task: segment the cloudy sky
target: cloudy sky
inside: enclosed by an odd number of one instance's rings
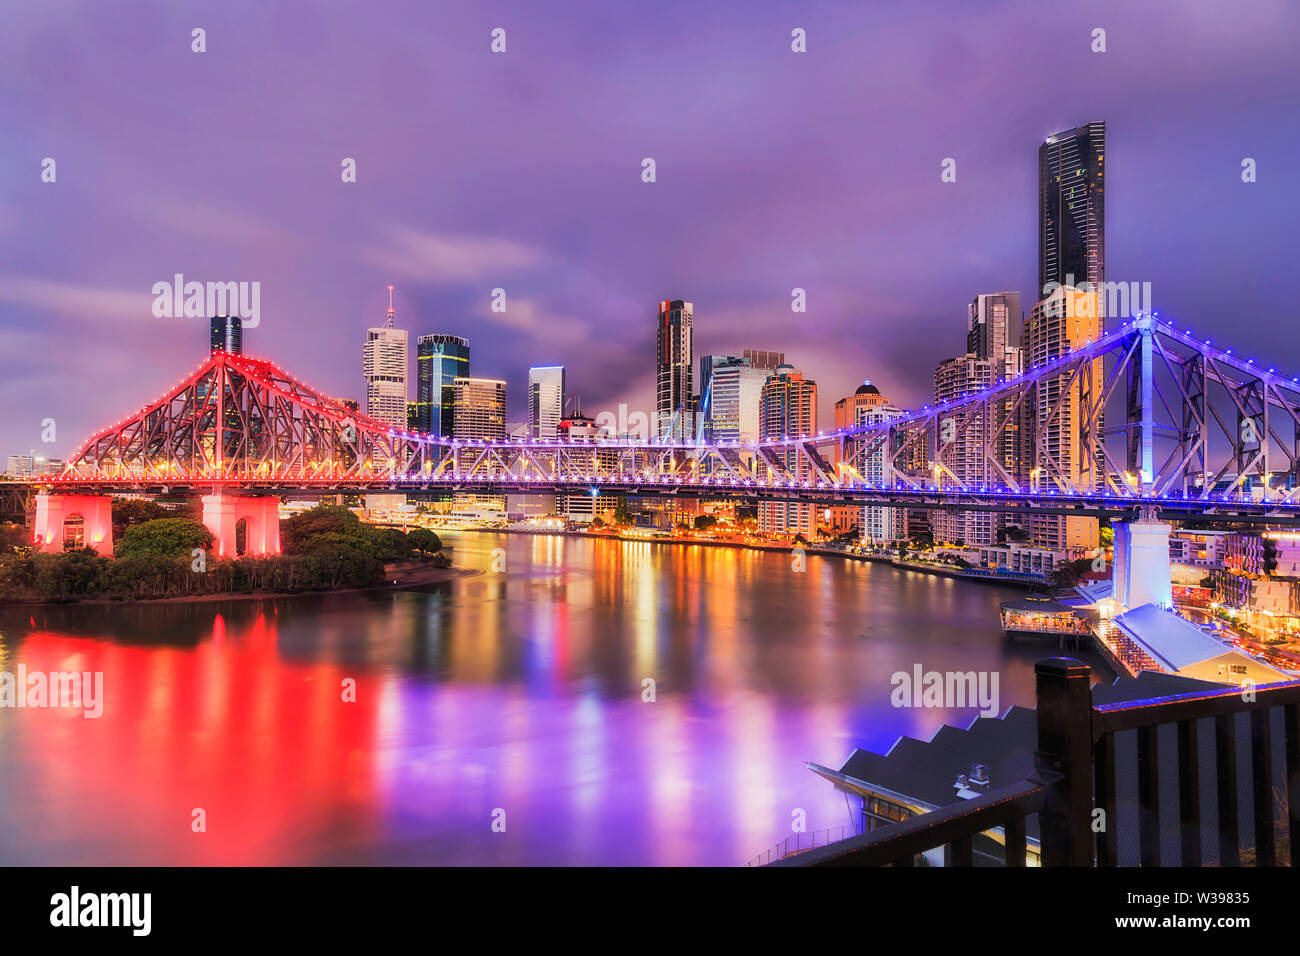
[[[1036,281],[1036,148],[1046,135],[1090,121],[1107,121],[1107,278],[1151,283],[1156,308],[1179,323],[1300,373],[1296,299],[1285,292],[1295,273],[1300,147],[1300,6],[1287,0],[1116,3],[982,2],[470,2],[7,2],[0,18],[0,453],[68,454],[86,435],[156,396],[206,354],[206,325],[197,319],[153,317],[151,286],[182,272],[188,279],[260,281],[261,321],[244,345],[335,396],[361,397],[360,351],[366,327],[381,322],[391,282],[402,328],[468,336],[474,373],[509,381],[512,419],[522,417],[527,366],[564,363],[587,412],[651,405],[656,302],[669,297],[694,302],[697,353],[776,348],[820,383],[822,414],[866,376],[907,407],[927,401],[933,366],[963,349],[965,304],[978,292],[1032,289]],[[807,314],[790,312],[793,288],[807,289]],[[490,312],[494,287],[507,290],[507,313]],[[58,441],[41,445],[41,420],[53,417]],[[358,182],[341,182],[343,158],[356,159]],[[1257,161],[1258,182],[1241,182],[1243,158]],[[807,31],[807,53],[791,52],[793,28]],[[506,30],[506,53],[491,53],[491,30]],[[957,182],[940,182],[941,162],[956,159]],[[656,160],[657,182],[641,182],[643,158]],[[206,53],[191,52],[193,28],[206,30]],[[1093,29],[1106,30],[1106,52],[1091,52]],[[56,160],[56,182],[41,182],[43,159]]]

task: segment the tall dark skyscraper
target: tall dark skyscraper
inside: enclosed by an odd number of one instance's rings
[[[1039,148],[1039,287],[1036,300],[1048,296],[1048,283],[1080,285],[1084,281],[1100,284],[1105,281],[1104,228],[1104,178],[1105,122],[1096,122],[1050,136]]]
[[[242,350],[242,320],[236,316],[213,316],[210,320],[210,352],[221,350],[234,354],[240,354]]]
[[[657,369],[657,413],[656,434],[661,439],[685,440],[694,437],[694,399],[692,391],[693,364],[693,304],[681,300],[660,301],[656,341]]]
[[[470,374],[470,347],[467,338],[444,334],[421,335],[417,341],[417,394],[415,406],[416,427],[422,432],[451,437],[454,429],[455,381],[458,377],[468,378]]]

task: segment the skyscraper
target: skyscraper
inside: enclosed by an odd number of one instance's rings
[[[941,421],[940,442],[945,448],[943,462],[952,475],[940,472],[937,479],[944,487],[953,485],[979,488],[993,480],[985,461],[986,425],[982,417],[964,420],[955,415],[950,421],[952,430],[950,437],[944,435],[944,422]],[[937,405],[958,400],[988,387],[1001,377],[1003,363],[968,353],[941,362],[934,372],[934,400]],[[935,542],[961,543],[968,546],[993,544],[999,525],[993,513],[976,511],[966,512],[936,511],[929,516]]]
[[[210,320],[210,351],[214,353],[221,350],[231,354],[242,354],[242,320],[237,316],[213,316]]]
[[[367,387],[367,412],[372,418],[406,428],[407,413],[408,340],[406,331],[393,328],[394,310],[392,304],[392,286],[389,290],[389,306],[384,326],[367,330],[367,340],[363,348],[363,371]]]
[[[712,355],[701,358],[701,393],[698,413],[702,418],[705,441],[714,442],[753,442],[759,438],[759,411],[762,389],[769,375],[767,370],[754,368],[747,358]]]
[[[470,376],[470,346],[467,338],[446,334],[425,334],[417,339],[417,397],[416,404],[417,428],[426,433],[449,437],[454,434],[455,378]]]
[[[851,395],[842,398],[835,403],[833,410],[833,426],[837,431],[854,427],[860,422],[862,413],[869,409],[889,404],[887,400],[869,380],[864,380]],[[861,533],[861,520],[863,516],[863,509],[853,506],[831,506],[823,509],[822,517],[832,530],[838,533],[849,531],[856,525]],[[838,444],[831,448],[831,464],[838,466],[843,459],[841,448]]]
[[[1021,336],[1021,308],[1019,291],[977,295],[968,306],[966,351],[981,359],[1008,361],[1007,353],[1009,349],[1018,349]]]
[[[878,546],[891,544],[905,538],[907,513],[904,509],[881,506],[866,506],[861,509],[859,524],[860,539],[865,544]],[[893,449],[886,443],[881,443],[866,454],[862,462],[861,477],[866,483],[880,487],[886,483],[886,463]],[[859,409],[856,424],[874,424],[900,418],[906,412],[887,401]]]
[[[1090,443],[1085,415],[1105,383],[1103,359],[1099,357],[1085,366],[1077,377],[1067,374],[1042,379],[1034,388],[1026,423],[1031,435],[1041,431],[1033,451],[1031,482],[1044,490],[1053,489],[1056,474],[1075,487],[1098,488],[1102,485],[1099,447]],[[1024,330],[1025,367],[1040,367],[1098,339],[1103,331],[1097,292],[1060,288],[1034,306]],[[1034,545],[1055,550],[1097,548],[1099,526],[1094,518],[1037,515],[1027,519]],[[1104,423],[1098,420],[1091,429],[1094,434],[1100,434]]]
[[[857,388],[853,394],[840,399],[834,405],[833,425],[836,430],[853,427],[861,421],[860,414],[862,410],[880,405],[888,404],[888,400],[880,393],[879,389],[868,380],[864,380]],[[838,461],[838,448],[835,453]]]
[[[681,300],[665,300],[660,302],[656,338],[657,374],[656,433],[660,439],[683,441],[694,437],[694,401],[692,389],[693,337],[693,304]]]
[[[1049,284],[1078,286],[1084,282],[1100,284],[1105,281],[1104,186],[1105,122],[1095,122],[1050,136],[1039,148],[1039,299],[1050,294]]]
[[[762,388],[759,419],[760,439],[808,436],[815,433],[817,418],[817,385],[791,366],[783,365],[774,371]],[[809,539],[815,530],[816,511],[814,505],[789,502],[763,501],[759,507],[759,526],[762,531],[777,534],[803,533]],[[773,450],[785,473],[800,479],[811,479],[817,477],[808,459],[794,446]]]
[[[454,437],[460,439],[486,439],[503,440],[506,435],[506,383],[501,380],[461,377],[454,381]]]
[[[530,437],[552,439],[557,437],[559,424],[563,418],[565,389],[565,366],[547,366],[529,368],[528,393],[528,428]]]
[[[745,349],[742,352],[742,357],[749,361],[753,367],[766,370],[773,371],[785,364],[785,353],[765,350]]]
[[[934,403],[938,404],[959,400],[1022,372],[1020,294],[1014,291],[977,295],[967,306],[965,353],[944,361],[934,370]],[[1021,417],[1008,401],[993,416],[953,417],[940,425],[953,430],[948,438],[941,429],[940,443],[944,468],[934,476],[942,484],[975,488],[1006,483],[1002,473],[987,462],[985,453],[990,431],[997,431],[993,446],[999,465],[1014,479],[1021,475],[1020,454]],[[929,518],[935,540],[974,546],[993,544],[1005,521],[994,513],[935,511]]]

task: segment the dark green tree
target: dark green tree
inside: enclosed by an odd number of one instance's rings
[[[380,562],[385,563],[411,558],[413,551],[407,535],[400,530],[393,528],[386,528],[363,524],[360,538],[363,548]]]
[[[115,536],[120,538],[126,529],[150,521],[179,516],[176,513],[152,501],[137,499],[114,498],[111,503],[112,523]]]
[[[617,526],[624,527],[630,525],[632,521],[630,514],[627,509],[626,497],[618,497],[615,508],[612,514],[612,522]]]
[[[153,520],[128,528],[115,549],[116,556],[123,558],[156,558],[169,559],[182,557],[189,558],[194,548],[208,549],[214,540],[212,534],[201,523],[185,518],[165,518]]]
[[[415,527],[407,535],[408,543],[413,550],[424,554],[433,554],[442,551],[442,545],[438,536],[429,529],[421,527]]]
[[[314,508],[282,521],[280,525],[281,544],[286,555],[303,551],[306,541],[314,536],[331,532],[359,534],[362,526],[356,514],[346,508],[332,504],[320,504]]]

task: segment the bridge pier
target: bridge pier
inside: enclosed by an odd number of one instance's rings
[[[1150,603],[1165,607],[1173,607],[1169,543],[1170,525],[1156,520],[1153,510],[1144,509],[1138,521],[1113,522],[1114,540],[1114,554],[1112,570],[1112,596],[1117,603],[1129,609]]]
[[[59,553],[65,550],[65,538],[70,546],[86,546],[94,548],[100,555],[109,556],[113,553],[111,496],[96,495],[37,494],[32,543],[42,552]],[[68,520],[80,517],[81,523],[67,526]]]
[[[241,520],[246,522],[244,555],[252,556],[281,553],[279,529],[279,498],[272,496],[242,496],[226,494],[214,494],[202,497],[202,522],[215,538],[213,548],[220,557],[237,557],[237,526]]]

